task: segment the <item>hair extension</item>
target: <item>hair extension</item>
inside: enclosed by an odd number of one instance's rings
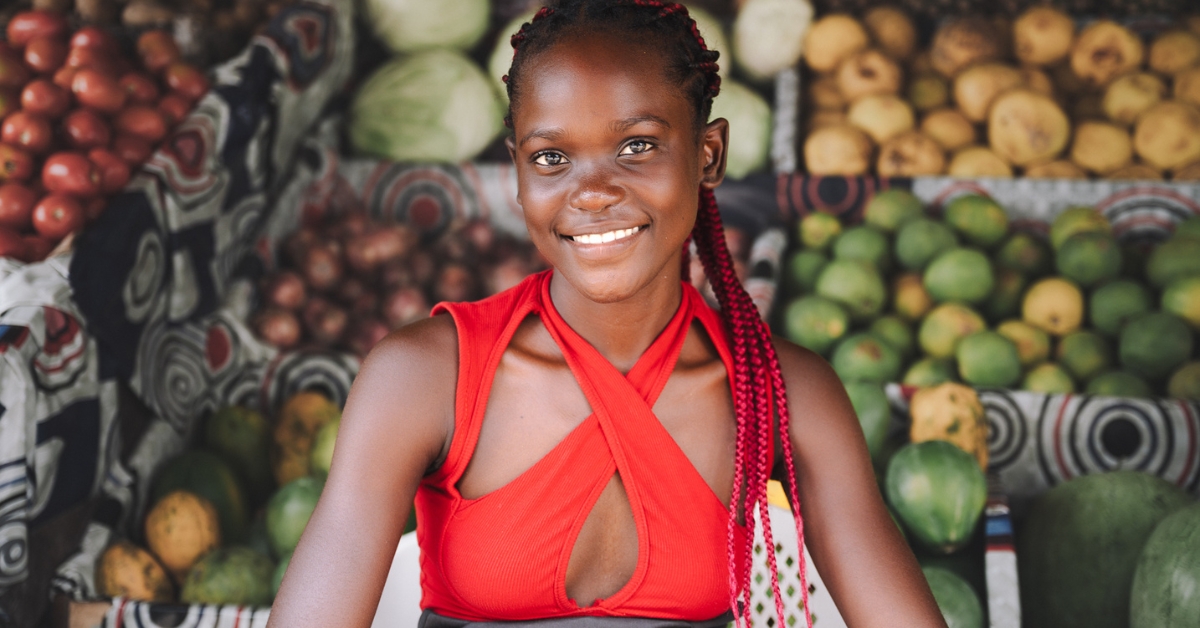
[[[733,383],[736,424],[735,467],[727,541],[731,609],[735,614],[735,623],[750,625],[751,565],[753,558],[753,534],[747,534],[743,547],[737,547],[735,529],[740,516],[749,526],[756,508],[762,523],[779,628],[787,625],[779,583],[765,489],[773,464],[771,456],[775,416],[778,424],[800,552],[799,571],[805,626],[811,628],[812,621],[808,606],[808,587],[803,549],[803,524],[795,481],[795,464],[789,436],[790,421],[785,387],[769,329],[735,273],[713,191],[701,187],[695,225],[691,237],[717,299],[730,337],[734,368],[729,375]],[[515,57],[505,81],[511,103],[505,122],[511,129],[513,104],[519,97],[518,79],[522,63],[538,51],[549,48],[567,28],[598,24],[628,32],[648,30],[665,36],[658,39],[668,55],[668,71],[695,104],[698,127],[707,121],[713,99],[719,92],[718,53],[709,50],[684,5],[653,0],[594,1],[564,0],[543,8],[511,38]],[[685,241],[681,276],[688,280],[689,246]],[[739,553],[747,558],[738,570]]]

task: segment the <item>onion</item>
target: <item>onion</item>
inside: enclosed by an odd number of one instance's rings
[[[402,287],[390,293],[384,298],[381,309],[385,320],[391,329],[397,328],[424,318],[429,315],[430,307],[423,293],[414,287]]]
[[[385,289],[392,289],[414,285],[415,279],[413,271],[405,264],[401,262],[397,262],[386,265],[380,269],[379,282]]]
[[[430,284],[436,275],[438,270],[436,261],[433,256],[424,250],[418,250],[413,254],[409,260],[409,267],[411,271],[413,280],[418,285],[426,286]]]
[[[345,343],[350,350],[360,357],[365,357],[372,347],[388,335],[389,329],[385,323],[376,317],[370,316],[368,317],[360,317],[353,321],[347,331]]]
[[[260,313],[255,322],[255,328],[258,335],[268,343],[280,349],[286,349],[295,346],[299,341],[301,333],[300,323],[291,312],[276,308],[268,308]]]
[[[334,306],[329,306],[317,317],[312,326],[308,330],[310,334],[317,343],[329,346],[339,341],[345,333],[349,317],[344,309]]]
[[[467,301],[472,298],[475,286],[475,279],[470,271],[461,264],[448,264],[442,268],[435,282],[434,289],[435,298],[440,301]]]
[[[398,260],[407,255],[415,242],[411,229],[400,225],[391,225],[364,234],[349,240],[346,252],[347,263],[356,270],[363,273],[368,273],[382,265]]]
[[[355,316],[362,317],[375,315],[379,305],[379,297],[373,292],[366,292],[358,297],[350,306],[351,311]]]
[[[496,239],[495,231],[489,222],[481,219],[477,219],[469,222],[462,228],[462,235],[465,240],[470,243],[475,252],[481,256],[486,256],[492,249]]]
[[[315,230],[309,227],[304,227],[289,235],[285,240],[283,250],[285,260],[289,262],[294,266],[298,267],[302,266],[309,249],[319,241],[319,236]]]
[[[310,329],[318,325],[318,322],[325,311],[333,305],[329,301],[321,297],[312,297],[304,305],[300,313],[300,317],[306,329]]]
[[[335,286],[342,277],[342,266],[338,255],[327,246],[316,245],[310,248],[304,260],[303,271],[309,285],[319,291],[325,291]]]
[[[273,277],[269,282],[266,289],[266,299],[268,303],[285,310],[294,311],[299,309],[307,299],[307,291],[303,280],[297,273],[290,271],[283,271]]]
[[[519,284],[529,273],[529,268],[525,261],[519,257],[512,256],[489,268],[485,274],[485,283],[489,294],[496,294]]]
[[[345,277],[338,285],[334,292],[338,301],[346,305],[351,305],[357,301],[362,295],[366,294],[368,290],[364,282],[357,278],[353,277]]]

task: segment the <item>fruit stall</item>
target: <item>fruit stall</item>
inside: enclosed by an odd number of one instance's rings
[[[362,358],[388,331],[427,316],[432,304],[494,295],[546,266],[527,238],[502,137],[509,36],[532,16],[533,3],[514,0],[445,0],[435,12],[416,0],[107,0],[37,0],[0,13],[0,431],[0,626],[264,625],[275,590],[322,489],[345,399]],[[716,192],[739,277],[776,333],[825,356],[841,377],[863,428],[885,501],[919,559],[949,626],[1195,626],[1200,598],[1171,583],[1200,576],[1200,111],[1200,12],[1181,1],[1066,0],[1062,2],[711,0],[687,3],[708,46],[721,52],[722,89],[712,113],[731,120],[728,178]],[[818,576],[812,602],[818,627],[843,625]],[[689,274],[710,298],[698,262]]]

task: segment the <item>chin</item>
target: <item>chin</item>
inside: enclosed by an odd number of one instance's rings
[[[655,279],[656,275],[648,273],[643,269],[598,269],[594,270],[574,269],[566,271],[560,268],[557,271],[576,292],[593,302],[604,304],[618,303],[630,299],[649,287]]]

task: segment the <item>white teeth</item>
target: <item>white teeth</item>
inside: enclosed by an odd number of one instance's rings
[[[599,234],[584,234],[571,237],[574,241],[585,244],[596,244],[607,243],[622,239],[632,235],[641,229],[639,227],[611,231]]]

